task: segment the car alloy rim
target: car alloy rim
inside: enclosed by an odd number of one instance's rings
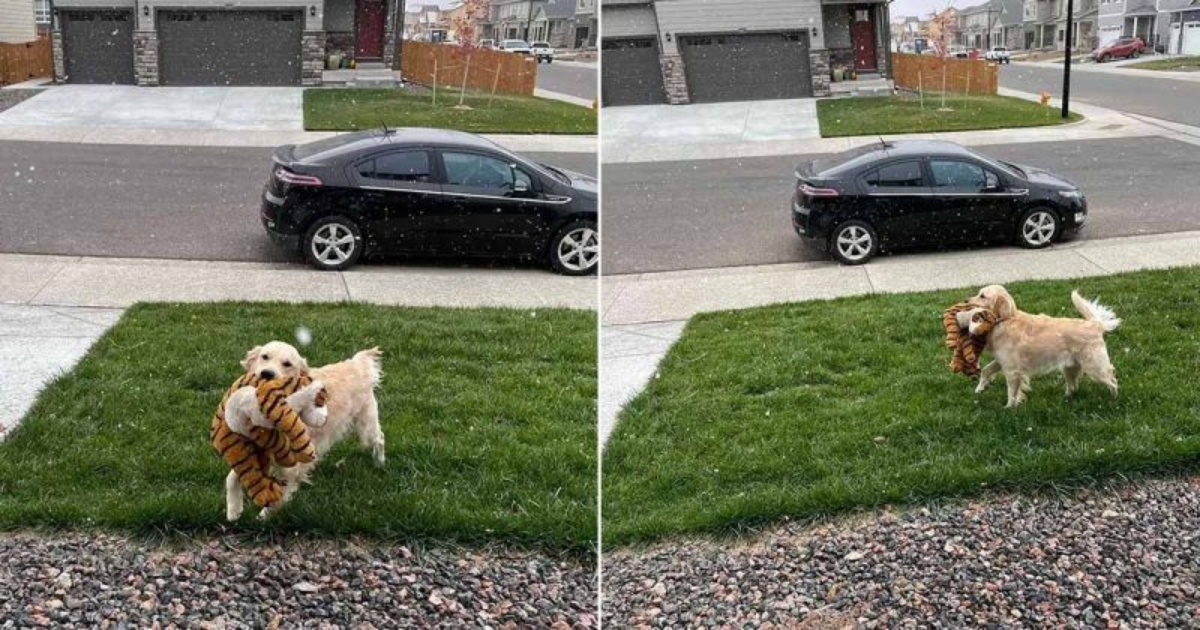
[[[1029,243],[1035,245],[1040,245],[1048,243],[1052,237],[1055,231],[1055,220],[1048,212],[1040,211],[1029,216],[1022,227],[1024,239]]]
[[[872,244],[871,236],[867,230],[858,226],[850,226],[841,231],[837,239],[837,247],[842,256],[850,260],[859,260],[863,258],[870,252]]]
[[[311,247],[315,258],[323,264],[332,265],[340,264],[349,259],[355,248],[355,240],[353,234],[346,226],[335,223],[330,223],[319,228],[314,235]]]
[[[557,253],[561,266],[573,271],[581,271],[589,269],[595,265],[599,258],[599,250],[598,233],[590,228],[578,228],[565,235],[558,244]]]

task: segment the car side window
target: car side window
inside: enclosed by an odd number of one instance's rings
[[[887,165],[868,173],[864,178],[867,184],[871,189],[894,188],[913,188],[925,186],[919,161],[911,160]]]
[[[985,170],[976,164],[955,160],[931,160],[930,165],[933,178],[934,189],[976,192],[984,190],[987,186],[988,179]]]
[[[514,191],[514,169],[509,162],[485,155],[470,153],[443,152],[442,156],[447,178],[448,185],[488,189],[505,192]],[[517,181],[524,183],[526,189],[532,188],[532,181],[529,175],[518,168],[515,172]]]
[[[371,179],[396,182],[413,182],[428,183],[433,179],[428,151],[400,151],[377,156],[358,165],[358,172],[361,176]]]

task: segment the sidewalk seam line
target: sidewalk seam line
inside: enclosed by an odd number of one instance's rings
[[[1085,251],[1081,249],[1073,250],[1076,254],[1089,263],[1094,265],[1105,273],[1114,273],[1113,271],[1098,262],[1087,255]]]
[[[38,298],[46,289],[54,279],[56,279],[65,268],[71,264],[79,264],[83,257],[74,257],[74,261],[63,261],[49,276],[46,280],[29,299],[25,304],[32,305],[37,305],[35,302]]]

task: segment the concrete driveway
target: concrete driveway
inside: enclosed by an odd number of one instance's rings
[[[174,130],[212,130],[303,131],[302,88],[279,87],[150,87],[95,85],[65,85],[46,89],[43,93],[0,113],[0,126],[29,126]]]
[[[602,110],[603,135],[605,143],[669,144],[734,143],[761,141],[808,139],[820,137],[815,98],[680,105],[660,105],[607,107]]]

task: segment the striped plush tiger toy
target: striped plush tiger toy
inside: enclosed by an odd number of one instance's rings
[[[248,373],[236,380],[226,392],[212,420],[210,435],[211,443],[235,472],[242,486],[260,508],[271,507],[279,503],[283,495],[283,485],[269,474],[271,463],[286,467],[314,461],[316,453],[307,429],[294,408],[286,399],[311,383],[312,379],[307,376],[266,380],[253,373]],[[241,419],[225,417],[231,399],[248,396],[251,390],[242,388],[252,388],[254,401],[262,416],[244,427]],[[313,407],[325,407],[325,393],[322,389],[315,394]]]
[[[972,378],[978,378],[980,371],[980,356],[986,346],[989,333],[999,322],[992,311],[971,306],[964,302],[951,307],[943,312],[943,323],[946,334],[945,345],[954,351],[949,367],[952,372],[960,373]],[[968,313],[967,326],[963,326],[959,315]],[[976,328],[973,334],[969,327],[973,322]]]

